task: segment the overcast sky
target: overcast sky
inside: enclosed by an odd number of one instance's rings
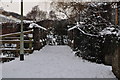
[[[27,0],[23,0],[24,2],[24,15],[26,15],[30,10],[31,12],[32,7],[37,6],[35,5],[39,5],[40,9],[42,10],[49,11],[51,9],[50,6],[50,2],[52,1],[54,0]],[[5,10],[15,12],[20,14],[20,2],[21,0],[0,0],[0,7],[3,7]],[[99,2],[106,1],[120,1],[118,0],[91,0],[94,1],[101,1]],[[79,1],[92,1],[90,0],[76,0]],[[64,1],[62,0],[55,0],[53,1]],[[70,0],[66,0],[69,1],[70,1]],[[75,0],[72,0],[73,1]]]
[[[32,7],[37,6],[35,5],[39,5],[39,8],[42,10],[49,11],[50,9],[50,0],[24,0],[24,15],[26,15],[30,10],[31,12]],[[1,2],[0,3],[0,7],[3,7],[5,11],[6,10],[11,12],[15,12],[20,14],[20,0],[0,0]]]

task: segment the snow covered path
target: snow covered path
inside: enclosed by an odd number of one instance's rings
[[[43,49],[39,51],[35,51],[34,53],[30,55],[25,57],[25,61],[19,61],[19,58],[13,61],[6,63],[3,64],[3,74],[2,72],[3,78],[115,78],[115,77],[111,70],[109,66],[106,66],[102,64],[91,63],[87,61],[84,61],[80,58],[75,57],[70,48],[71,47],[65,46],[48,46],[48,45],[43,48]]]

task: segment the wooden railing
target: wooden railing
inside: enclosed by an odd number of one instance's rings
[[[4,59],[3,60],[10,59],[14,57],[18,57],[20,52],[20,36],[21,32],[15,32],[17,33],[13,33],[2,35],[0,35],[1,41],[0,39],[0,43],[2,43],[0,47],[0,51],[2,52],[2,55],[6,55],[8,56],[5,56],[9,58],[2,57],[0,57]],[[29,34],[32,34],[33,36],[33,31],[31,30],[27,30],[29,31],[24,31],[24,37],[25,35],[24,40],[24,52],[27,53],[32,53],[33,51],[33,37],[29,37]],[[6,46],[7,43],[9,46]],[[2,59],[0,59],[1,62]],[[12,46],[13,45],[15,46]]]
[[[45,28],[38,25],[34,26],[36,27],[33,26],[32,28],[28,28],[32,30],[28,30],[23,32],[24,34],[24,52],[27,53],[31,53],[35,50],[39,50],[46,45],[46,39],[47,41],[46,36],[46,32],[47,28],[46,30]],[[0,48],[1,54],[2,52],[4,56],[7,52],[8,53],[7,56],[8,54],[7,58],[3,58],[6,60],[9,56],[9,60],[10,59],[12,55],[12,58],[16,56],[17,58],[20,54],[20,36],[21,32],[15,32],[17,33],[12,33],[1,35],[0,36],[0,43],[2,43],[2,47],[0,44]],[[6,46],[6,44],[12,45],[11,44],[17,45],[15,46]],[[1,62],[1,57],[0,60]]]
[[[2,35],[0,35],[0,38],[4,39],[6,37],[13,37],[18,36],[22,33],[20,32],[15,32],[17,33],[13,33]],[[33,32],[33,30],[30,30],[22,32],[25,34],[23,35],[25,35],[29,34]]]

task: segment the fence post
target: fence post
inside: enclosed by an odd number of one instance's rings
[[[15,56],[16,57],[20,56],[19,55],[20,50],[19,52],[20,44],[18,42],[16,45],[16,50],[17,48]]]
[[[40,42],[40,33],[39,28],[35,27],[33,27],[33,40],[34,38],[33,46],[33,50],[40,50],[41,47]]]
[[[30,53],[32,53],[32,42],[30,42],[29,45]],[[31,37],[29,40],[32,41]]]
[[[23,0],[21,0],[21,29],[20,42],[20,61],[23,61],[24,59],[24,39],[23,26]]]

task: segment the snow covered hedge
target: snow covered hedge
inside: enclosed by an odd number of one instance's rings
[[[108,29],[106,33],[105,30],[107,28],[103,29],[100,33],[99,31],[99,35],[93,36],[82,33],[84,32],[79,31],[79,35],[78,32],[77,30],[75,33],[78,34],[78,35],[75,35],[75,40],[74,38],[75,42],[75,49],[79,49],[79,52],[77,54],[78,56],[82,56],[83,58],[91,61],[100,63],[104,63],[105,56],[106,54],[110,55],[108,54],[113,54],[117,46],[120,45],[120,35],[118,35],[119,31],[118,33],[115,31],[116,32],[108,31]],[[110,33],[107,33],[108,32]]]
[[[108,10],[101,7],[103,6],[107,6],[110,4],[106,5],[108,4],[96,4],[93,6],[94,5],[89,5],[89,7],[86,13],[87,13],[86,16],[84,16],[83,20],[84,24],[80,25],[78,29],[79,29],[79,35],[77,30],[76,32],[75,39],[75,45],[78,45],[74,47],[77,49],[79,49],[79,52],[75,53],[79,56],[82,56],[83,58],[94,62],[103,63],[105,62],[105,56],[106,54],[110,55],[108,54],[113,54],[117,46],[120,45],[120,26],[116,26],[111,23],[108,19],[109,19],[111,18],[106,18],[103,16],[102,15],[106,13]]]

